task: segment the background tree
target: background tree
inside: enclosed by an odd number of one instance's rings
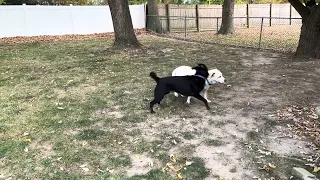
[[[303,5],[301,1],[297,0],[289,0],[290,4],[295,8],[302,18],[302,24],[299,42],[296,52],[297,57],[298,56],[305,56],[317,58],[320,58],[320,6],[316,4],[315,0],[311,0],[304,5]]]
[[[120,49],[133,48],[139,48],[141,45],[138,41],[135,34],[133,27],[131,16],[129,8],[128,0],[108,0],[108,4],[110,9],[111,14],[113,23],[115,37],[115,41],[114,42],[113,47]]]
[[[218,34],[233,34],[234,32],[234,8],[235,0],[224,0],[222,8],[222,19],[221,28],[219,29]]]
[[[69,4],[76,5],[88,5],[89,3],[89,1],[87,0],[54,0],[57,2],[61,5],[71,5]]]
[[[157,0],[148,0],[147,7],[147,26],[149,29],[158,33],[162,33],[162,29],[161,24],[159,17],[158,7],[157,4]]]

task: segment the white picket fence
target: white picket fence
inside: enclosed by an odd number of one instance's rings
[[[4,37],[25,36],[52,35],[81,34],[91,34],[98,33],[113,32],[113,25],[109,7],[105,6],[49,6],[27,5],[6,6],[0,6],[0,38]],[[291,24],[291,18],[300,18],[300,15],[288,4],[250,4],[250,6],[244,5],[235,5],[234,17],[244,17],[235,19],[235,24],[245,24],[249,22],[251,24],[260,24],[262,20],[253,17],[287,18],[288,19],[273,19],[272,22],[276,24]],[[191,20],[188,20],[188,26],[196,27],[196,17],[202,18],[198,21],[201,28],[214,27],[219,23],[214,22],[214,17],[221,17],[222,9],[222,5],[199,5],[198,11],[196,5],[170,5],[170,7],[165,5],[159,5],[159,10],[160,16],[180,16],[195,17]],[[146,5],[129,5],[134,29],[146,28]],[[175,20],[172,18],[170,22],[172,28],[185,26],[183,19]],[[166,28],[166,21],[163,21],[163,28]],[[265,22],[267,25],[270,19],[266,18]],[[207,18],[200,17],[213,17],[213,19]],[[250,22],[244,18],[250,18]],[[296,20],[298,24],[302,20]]]
[[[91,34],[98,33],[113,32],[113,25],[109,7],[107,6],[47,6],[29,5],[17,5],[15,6],[0,6],[0,38],[4,37],[25,36],[52,35],[81,34]],[[138,29],[145,28],[146,23],[146,10],[145,5],[130,5],[130,11],[134,28]]]

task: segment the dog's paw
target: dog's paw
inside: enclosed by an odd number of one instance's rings
[[[212,100],[206,99],[209,104],[211,101]]]
[[[179,96],[178,93],[174,92],[174,94],[177,98]]]

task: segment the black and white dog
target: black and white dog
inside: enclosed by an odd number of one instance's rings
[[[203,96],[208,102],[209,103],[211,102],[207,96],[208,89],[209,89],[212,84],[219,83],[225,83],[226,81],[221,72],[217,69],[211,69],[209,70],[208,71],[209,75],[208,77],[205,85],[204,88],[200,94],[203,94]],[[172,72],[172,76],[182,76],[193,75],[197,72],[189,66],[179,66]],[[189,104],[191,99],[189,96],[187,99],[187,103]],[[180,95],[174,91],[174,95],[177,97]]]
[[[150,113],[154,113],[153,107],[155,104],[159,104],[166,94],[170,93],[171,91],[176,92],[184,96],[192,96],[202,101],[205,105],[208,110],[210,109],[210,108],[206,99],[200,95],[200,93],[204,88],[206,82],[209,75],[207,66],[203,64],[198,64],[198,66],[191,68],[196,71],[194,75],[190,76],[171,76],[160,78],[157,76],[155,72],[151,72],[150,75],[157,83],[157,84],[154,91],[154,98],[155,99],[150,102]]]

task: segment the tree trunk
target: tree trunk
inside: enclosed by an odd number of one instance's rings
[[[223,4],[222,15],[222,22],[221,27],[218,32],[218,34],[233,34],[234,32],[234,18],[233,20],[234,12],[234,6],[235,0],[224,0]]]
[[[299,56],[306,56],[316,58],[320,58],[320,6],[312,6],[310,10],[310,14],[303,19],[303,23],[301,28],[301,32],[298,46],[296,51],[296,55]]]
[[[311,2],[306,3],[306,6],[303,5],[300,0],[289,0],[289,2],[296,10],[300,15],[302,18],[302,24],[299,42],[296,52],[296,56],[301,57],[303,57],[308,56],[306,57],[320,58],[320,6],[316,4],[315,0],[310,0]]]
[[[147,7],[147,25],[148,29],[149,29],[158,33],[162,33],[162,31],[161,22],[160,22],[158,9],[157,2],[156,0],[148,0]]]
[[[116,49],[136,48],[140,48],[141,44],[139,43],[137,39],[134,31],[131,17],[128,2],[128,0],[108,0],[108,3],[110,10],[112,18],[115,36],[115,39],[113,47],[118,48]]]

